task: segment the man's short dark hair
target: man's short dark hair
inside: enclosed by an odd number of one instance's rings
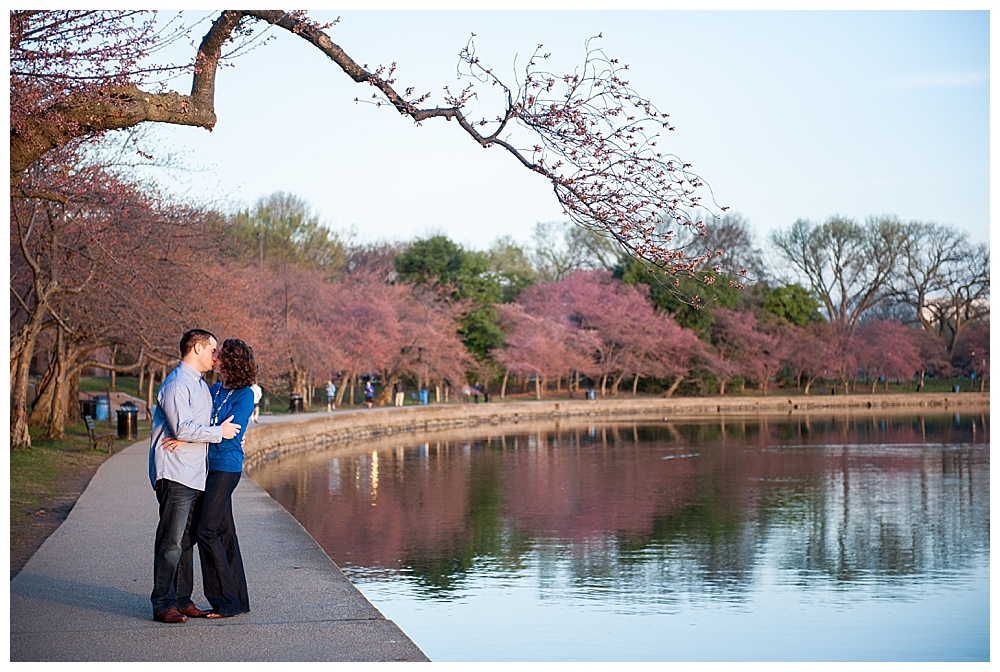
[[[182,337],[180,344],[180,351],[182,360],[193,348],[196,344],[200,343],[207,344],[212,340],[218,340],[213,333],[200,329],[193,329],[186,332]]]

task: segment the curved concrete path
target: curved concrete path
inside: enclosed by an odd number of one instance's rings
[[[148,440],[133,444],[103,464],[62,525],[44,543],[10,584],[11,661],[427,661],[425,654],[392,622],[388,620],[357,590],[299,523],[249,478],[243,477],[234,495],[234,508],[250,591],[251,613],[218,621],[191,619],[183,625],[156,624],[152,619],[149,597],[152,585],[152,549],[158,507],[147,477]],[[200,578],[196,578],[195,602],[204,608]]]

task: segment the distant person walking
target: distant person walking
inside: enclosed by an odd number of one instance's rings
[[[402,381],[398,380],[395,384],[394,388],[395,390],[395,407],[402,407],[404,400],[404,386]]]
[[[329,412],[335,409],[335,403],[336,387],[332,380],[333,379],[329,379],[326,386],[327,407],[327,411]]]
[[[374,388],[370,379],[366,383],[364,393],[366,406],[370,409],[373,407],[374,393]]]
[[[255,381],[250,387],[253,394],[253,405],[254,403],[253,411],[251,418],[254,423],[259,423],[260,404],[262,397],[262,389]]]

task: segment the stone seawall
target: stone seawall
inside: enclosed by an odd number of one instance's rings
[[[918,412],[951,412],[964,409],[989,411],[989,393],[961,393],[957,394],[896,394],[817,396],[722,397],[638,399],[629,398],[569,401],[544,401],[412,406],[302,415],[282,422],[255,426],[247,435],[245,468],[249,471],[271,459],[300,452],[311,452],[397,434],[423,434],[457,429],[519,424],[527,422],[559,419],[632,420],[693,419],[709,417],[823,413]]]

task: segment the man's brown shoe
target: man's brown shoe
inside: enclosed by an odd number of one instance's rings
[[[175,624],[176,623],[185,623],[189,618],[183,614],[175,607],[172,607],[164,611],[154,615],[154,620],[158,622]]]
[[[203,618],[212,613],[211,610],[202,610],[193,603],[182,609],[178,610],[181,614],[191,618]]]

